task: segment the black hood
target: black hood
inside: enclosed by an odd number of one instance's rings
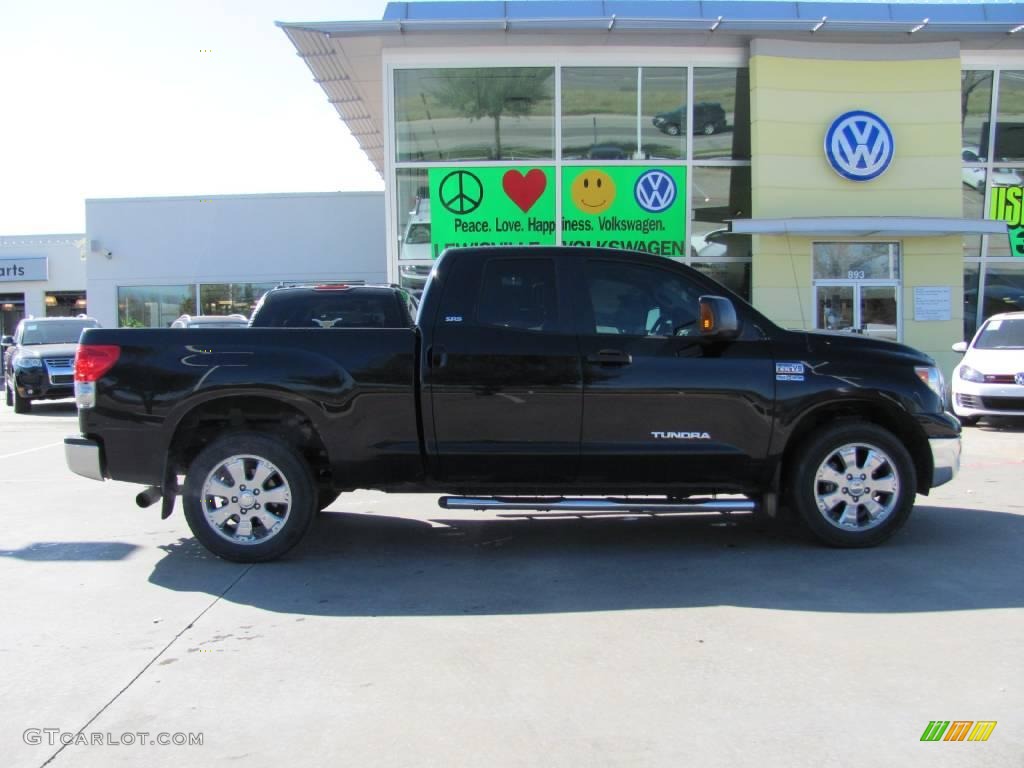
[[[901,362],[916,365],[935,365],[934,359],[913,347],[900,343],[848,332],[834,331],[805,331],[800,333],[805,337],[808,350],[813,354],[851,356],[864,357],[868,359],[883,360],[890,363]]]

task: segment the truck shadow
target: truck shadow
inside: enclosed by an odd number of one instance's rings
[[[1024,606],[1024,568],[1020,556],[1024,542],[1024,516],[999,512],[919,506],[905,529],[883,547],[864,550],[831,550],[798,536],[760,529],[751,521],[713,525],[704,520],[591,520],[460,522],[453,528],[436,528],[408,519],[329,512],[317,520],[307,540],[282,561],[254,566],[222,596],[225,600],[282,613],[334,616],[488,615],[604,611],[725,605],[780,610],[866,613],[953,611]],[[222,594],[226,568],[239,575],[248,567],[221,562],[190,538],[165,546],[166,555],[155,567],[149,581],[167,589]]]

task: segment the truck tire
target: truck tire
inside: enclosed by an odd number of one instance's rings
[[[213,441],[194,458],[187,472],[182,499],[185,517],[194,535],[208,549],[223,559],[244,563],[263,562],[279,557],[294,547],[305,535],[315,515],[317,495],[308,465],[303,458],[285,443],[259,433],[244,432],[227,434]]]
[[[19,395],[16,385],[12,385],[13,395],[12,393],[13,400],[14,412],[20,414],[26,414],[31,412],[31,402],[30,400]]]
[[[10,387],[9,387],[7,382],[5,380],[5,387],[4,385],[5,393],[6,405],[9,407],[13,405],[13,398]]]
[[[894,533],[908,520],[915,500],[917,485],[915,466],[906,448],[890,432],[876,425],[862,422],[843,422],[826,428],[803,443],[791,462],[788,478],[790,502],[809,529],[819,540],[831,546],[847,548],[876,546]]]

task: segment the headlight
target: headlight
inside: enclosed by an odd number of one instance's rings
[[[917,376],[939,396],[939,398],[944,400],[945,396],[944,388],[944,381],[941,373],[935,366],[921,366],[914,369]]]
[[[24,369],[31,368],[37,368],[42,367],[42,359],[35,357],[19,357],[14,362],[15,367]]]
[[[978,383],[984,383],[985,379],[984,374],[966,365],[961,365],[959,372],[960,378],[967,381]]]

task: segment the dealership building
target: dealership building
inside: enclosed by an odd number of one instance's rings
[[[993,312],[1024,308],[1024,244],[1017,240],[1024,181],[1024,8],[1016,4],[887,4],[792,2],[579,1],[483,2],[390,2],[381,21],[279,23],[333,106],[384,178],[388,278],[415,289],[440,251],[451,245],[518,243],[607,245],[659,253],[713,275],[783,326],[847,330],[903,341],[934,355],[949,370],[956,359],[949,347]]]
[[[934,355],[948,372],[958,358],[949,348],[995,312],[1024,310],[1024,9],[1019,4],[933,4],[540,0],[509,2],[390,2],[381,21],[279,22],[301,59],[384,180],[384,192],[87,200],[85,234],[0,239],[0,306],[6,328],[19,317],[88,312],[106,326],[166,326],[180,314],[247,313],[264,290],[281,282],[395,282],[417,291],[445,246],[482,244],[571,244],[627,248],[660,254],[712,275],[784,327],[849,331],[902,341]]]

